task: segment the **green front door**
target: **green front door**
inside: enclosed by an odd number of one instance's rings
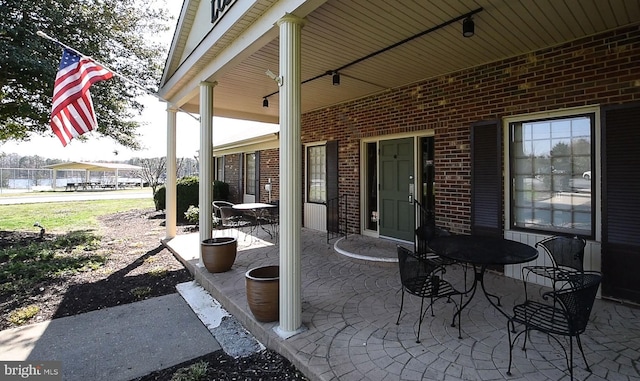
[[[409,241],[414,239],[414,206],[409,198],[414,196],[409,190],[413,190],[414,174],[414,138],[406,138],[383,141],[379,142],[380,154],[380,196],[379,235]]]

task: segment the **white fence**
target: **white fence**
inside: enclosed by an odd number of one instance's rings
[[[54,184],[53,169],[0,168],[0,190],[5,189],[14,190],[43,190],[59,188],[68,188],[73,184],[84,184],[89,183],[94,184],[98,187],[107,187],[114,186],[116,181],[115,174],[111,172],[90,171],[90,179],[86,179],[86,171],[82,170],[57,170]],[[140,186],[142,179],[135,177],[130,177],[118,176],[118,183],[120,187],[123,184]]]

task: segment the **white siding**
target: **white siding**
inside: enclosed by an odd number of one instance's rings
[[[304,205],[304,226],[308,228],[321,231],[326,232],[326,207],[324,204],[306,203]]]

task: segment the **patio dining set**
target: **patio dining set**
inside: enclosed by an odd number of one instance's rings
[[[272,203],[242,203],[236,204],[226,201],[213,201],[214,215],[214,221],[219,228],[226,229],[248,230],[248,236],[252,236],[256,229],[261,229],[268,234],[270,238],[277,239],[279,231],[279,206],[277,201]]]
[[[420,204],[415,202],[421,225],[416,230],[414,250],[398,245],[397,252],[402,291],[400,309],[396,324],[401,323],[405,292],[421,298],[416,343],[420,343],[420,329],[428,309],[434,315],[433,305],[439,298],[453,303],[454,311],[451,326],[458,326],[458,337],[462,339],[461,319],[462,311],[469,306],[479,286],[488,301],[506,320],[505,328],[508,332],[509,362],[507,374],[511,375],[513,352],[517,341],[522,337],[522,349],[526,351],[526,345],[531,331],[537,331],[547,335],[563,348],[570,377],[573,381],[573,337],[581,352],[587,371],[591,372],[579,336],[585,332],[601,280],[600,272],[585,271],[583,267],[584,250],[586,242],[583,238],[556,235],[536,243],[535,247],[499,237],[450,234],[422,216],[425,212]],[[504,310],[499,297],[486,289],[484,279],[487,268],[522,263],[523,302],[516,304],[511,311]],[[534,293],[527,289],[527,280],[534,276],[543,277],[551,284],[550,289],[540,293]],[[538,257],[538,247],[549,257],[549,265],[526,265]],[[461,271],[463,276],[450,276],[446,272]],[[568,352],[563,343],[568,344]]]

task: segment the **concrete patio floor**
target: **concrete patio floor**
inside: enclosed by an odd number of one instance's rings
[[[246,301],[244,273],[253,267],[278,264],[278,245],[263,232],[254,238],[235,231],[214,231],[214,236],[232,235],[238,237],[239,251],[232,270],[224,273],[211,274],[198,265],[199,237],[197,233],[180,235],[165,243],[194,275],[195,279],[261,342],[285,356],[312,380],[570,380],[563,350],[545,335],[532,333],[526,352],[521,349],[522,336],[513,351],[512,376],[506,375],[509,357],[506,320],[479,291],[461,315],[462,339],[458,339],[458,327],[451,327],[454,306],[443,301],[435,302],[435,318],[427,313],[420,332],[421,343],[416,343],[420,298],[405,294],[405,304],[400,324],[396,325],[400,304],[400,283],[394,242],[355,235],[327,243],[326,234],[302,228],[302,320],[306,330],[286,340],[277,335],[273,329],[278,323],[260,323],[253,318]],[[640,309],[604,300],[597,300],[582,342],[592,373],[588,372],[577,348],[574,352],[574,380],[640,380]],[[521,281],[505,277],[496,273],[488,273],[485,277],[486,289],[501,296],[504,310],[509,312],[514,304],[523,301],[524,293]]]

